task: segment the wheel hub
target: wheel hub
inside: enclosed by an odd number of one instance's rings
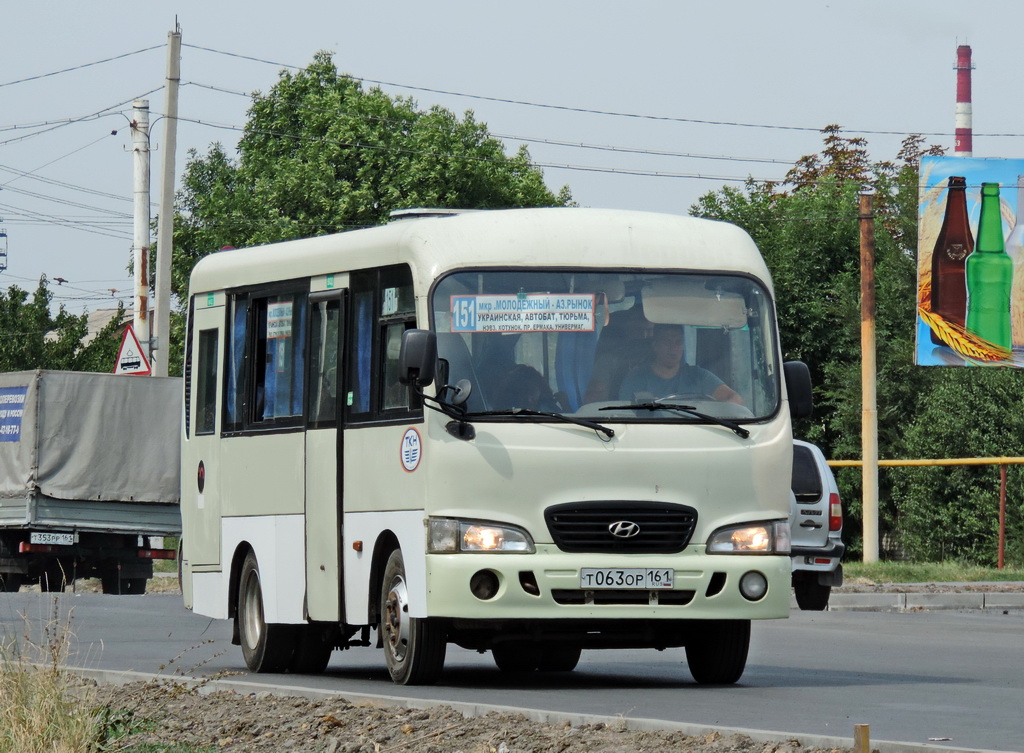
[[[408,593],[404,578],[397,576],[392,582],[385,601],[383,620],[385,642],[392,656],[398,661],[404,660],[409,642]]]

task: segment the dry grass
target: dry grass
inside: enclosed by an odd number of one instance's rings
[[[4,636],[0,645],[0,753],[76,753],[97,750],[98,726],[88,691],[70,680],[66,672],[61,668],[68,653],[71,635],[69,618],[64,621],[53,619],[43,628],[41,644],[34,644],[26,638],[19,641],[16,637]]]

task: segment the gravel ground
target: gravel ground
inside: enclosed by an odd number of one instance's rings
[[[712,733],[692,737],[679,732],[630,730],[619,724],[570,725],[535,722],[520,715],[495,713],[469,718],[447,706],[426,709],[386,708],[352,704],[341,698],[315,701],[266,693],[244,694],[233,692],[198,693],[174,684],[136,683],[122,686],[99,686],[93,690],[99,701],[113,712],[112,719],[133,732],[106,749],[123,749],[146,742],[178,742],[220,751],[330,753],[388,753],[405,750],[415,753],[702,753],[843,753],[851,748],[805,748],[797,739],[768,743],[755,741],[745,735]]]

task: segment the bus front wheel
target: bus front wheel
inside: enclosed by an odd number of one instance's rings
[[[392,680],[398,685],[415,685],[432,684],[437,681],[443,668],[446,650],[446,637],[442,627],[429,619],[410,617],[409,612],[409,596],[403,557],[401,551],[396,549],[389,556],[384,574],[379,605],[380,629],[387,667]]]
[[[259,673],[284,671],[289,666],[294,650],[294,643],[290,638],[288,625],[267,624],[264,619],[262,592],[258,562],[254,553],[250,551],[245,558],[240,575],[236,616],[239,637],[245,662],[250,671]]]

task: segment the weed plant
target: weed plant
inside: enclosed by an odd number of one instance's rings
[[[0,644],[0,753],[76,753],[97,750],[97,726],[87,688],[71,682],[62,667],[67,657],[71,640],[69,616],[66,621],[51,620],[44,626],[40,644],[4,635]]]

